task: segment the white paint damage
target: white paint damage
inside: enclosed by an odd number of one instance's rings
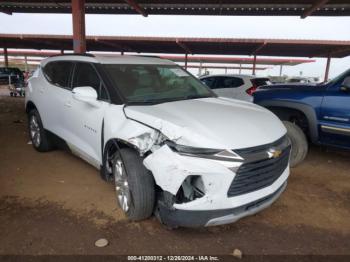
[[[197,100],[180,101],[149,106],[129,106],[124,109],[125,116],[121,115],[121,110],[116,105],[108,111],[105,123],[114,123],[105,128],[106,140],[116,138],[125,141],[137,148],[141,155],[147,154],[144,163],[145,167],[151,171],[158,186],[176,196],[176,194],[186,178],[191,175],[201,176],[204,185],[205,195],[190,202],[179,204],[174,204],[174,208],[193,210],[206,210],[230,208],[248,203],[265,195],[260,190],[246,195],[232,198],[227,198],[227,192],[238,168],[241,163],[228,162],[181,155],[169,148],[163,141],[169,140],[181,145],[195,147],[220,149],[229,151],[236,148],[243,148],[270,143],[285,135],[285,128],[278,119],[269,112],[253,104],[236,101],[232,103],[226,99],[201,99]],[[278,183],[284,182],[288,174],[287,170]],[[113,119],[124,119],[117,124]],[[268,191],[272,189],[268,187],[262,190]]]
[[[271,143],[275,141],[286,133],[286,129],[278,118],[265,109],[256,105],[242,101],[217,98],[206,98],[202,99],[186,100],[159,104],[151,106],[129,106],[125,108],[125,114],[129,117],[154,128],[158,130],[168,138],[180,144],[195,147],[225,149],[231,149],[251,147]]]

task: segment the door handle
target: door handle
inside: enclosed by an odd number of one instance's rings
[[[44,87],[41,87],[39,90],[40,93],[44,93]]]
[[[65,105],[65,106],[70,108],[72,106],[71,101],[66,101],[64,105]]]

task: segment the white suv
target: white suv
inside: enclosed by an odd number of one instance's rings
[[[246,101],[251,102],[253,101],[253,94],[258,87],[265,85],[271,85],[269,78],[263,77],[259,77],[248,75],[243,75],[225,74],[223,75],[212,75],[200,77],[200,80],[204,83],[218,95],[222,97],[232,98]]]
[[[115,183],[116,197],[120,206],[130,220],[141,220],[155,214],[161,222],[171,227],[183,226],[188,227],[217,225],[233,222],[242,217],[253,214],[267,207],[277,199],[285,188],[289,170],[290,147],[285,128],[279,119],[267,110],[254,104],[217,97],[214,93],[193,76],[172,62],[152,57],[132,56],[109,57],[81,55],[64,55],[45,59],[29,81],[25,102],[30,134],[34,148],[42,152],[50,150],[62,141],[73,152],[99,169],[104,179]]]

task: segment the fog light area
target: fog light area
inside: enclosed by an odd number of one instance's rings
[[[175,198],[175,203],[177,204],[186,203],[202,197],[204,196],[205,192],[204,184],[202,179],[201,176],[188,176],[184,181],[178,191]]]

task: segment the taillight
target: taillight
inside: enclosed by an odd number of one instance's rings
[[[250,88],[246,90],[246,93],[252,96],[255,91],[256,91],[257,87],[258,86],[254,86],[250,87]]]

